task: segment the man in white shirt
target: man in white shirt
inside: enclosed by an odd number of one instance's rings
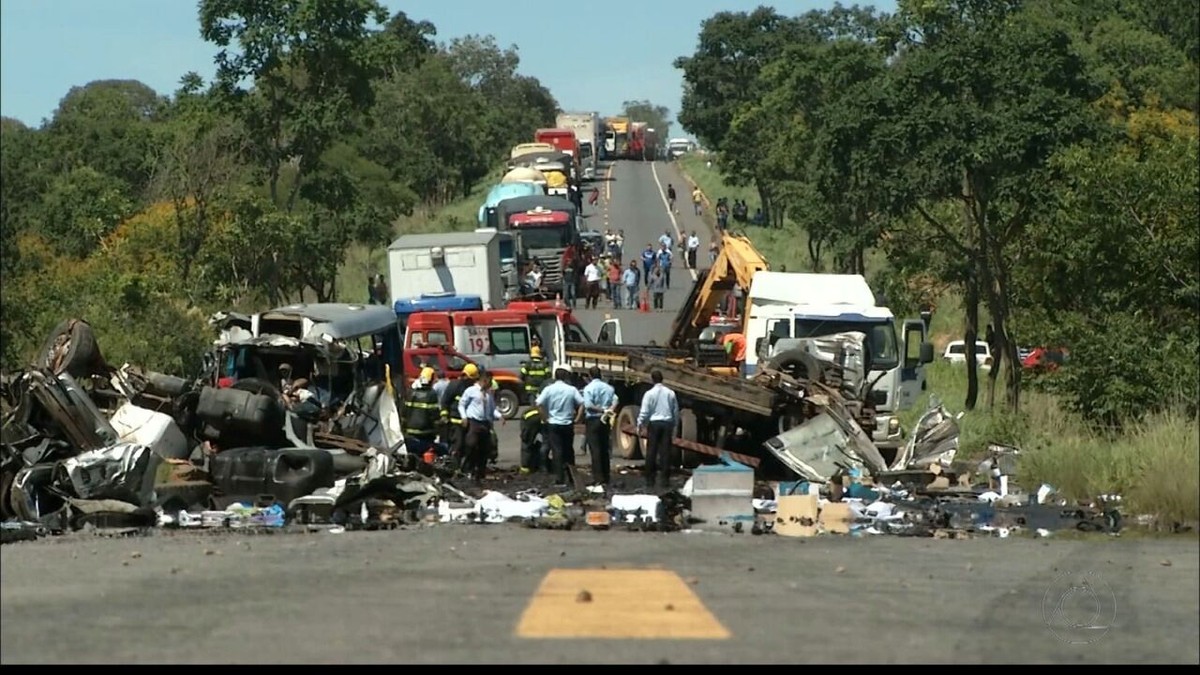
[[[584,269],[584,275],[587,288],[587,294],[585,298],[585,309],[596,309],[600,292],[600,281],[603,277],[604,273],[598,265],[595,259]]]
[[[697,256],[700,245],[700,240],[695,230],[693,230],[687,240],[687,263],[689,268],[696,269],[697,263]]]
[[[653,489],[668,490],[671,470],[671,450],[679,417],[679,406],[675,392],[662,384],[663,378],[662,372],[656,369],[651,372],[653,386],[643,397],[637,422],[638,430],[647,432],[647,444],[645,462],[645,472],[647,488]]]
[[[492,435],[494,422],[499,421],[504,425],[504,419],[497,408],[492,388],[491,374],[486,371],[480,371],[477,382],[466,389],[459,402],[458,407],[460,417],[466,427],[464,461],[465,466],[471,473],[476,485],[480,485],[485,474],[488,460],[491,454]]]
[[[567,381],[570,376],[570,370],[560,366],[555,372],[555,381],[541,390],[536,399],[535,403],[546,422],[546,435],[552,455],[550,459],[557,477],[557,485],[562,486],[567,485],[566,465],[574,466],[574,425],[580,419],[584,402],[581,392]]]
[[[670,249],[674,243],[674,239],[668,230],[664,230],[663,235],[659,237],[659,242],[661,246]]]

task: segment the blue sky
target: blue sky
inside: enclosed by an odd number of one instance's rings
[[[529,0],[425,0],[405,2],[384,0],[389,11],[404,10],[411,18],[430,20],[437,28],[439,41],[470,34],[492,34],[501,46],[516,45],[521,56],[521,72],[539,78],[551,91],[565,110],[597,110],[603,115],[617,113],[623,100],[648,99],[678,112],[682,87],[681,73],[670,65],[676,56],[693,54],[702,20],[722,10],[749,10],[764,3],[787,15],[833,6],[833,0],[778,0],[774,2],[723,0],[610,0],[559,3]],[[137,79],[166,95],[175,89],[181,75],[192,69],[207,78],[213,74],[216,48],[199,37],[196,0],[3,0],[0,4],[0,113],[35,126],[51,116],[61,98],[71,87],[100,79]],[[895,0],[858,3],[894,11]],[[565,27],[567,36],[552,35],[546,28]]]

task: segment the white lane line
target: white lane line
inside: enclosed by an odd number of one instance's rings
[[[680,229],[676,218],[670,207],[665,191],[657,174],[656,163],[652,162],[651,165],[653,177],[660,194],[660,197],[670,219],[678,241],[684,240],[683,231]],[[696,269],[688,269],[694,282],[698,280],[698,273]]]

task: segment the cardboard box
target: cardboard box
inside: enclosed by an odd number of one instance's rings
[[[816,494],[792,495],[779,497],[777,501],[777,510],[775,517],[774,532],[782,536],[797,537],[811,537],[816,535],[818,531],[819,502]]]
[[[849,504],[833,502],[828,502],[820,511],[819,522],[823,531],[827,533],[838,534],[849,534],[854,516]]]

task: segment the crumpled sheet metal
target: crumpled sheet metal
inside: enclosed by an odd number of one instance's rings
[[[890,470],[918,469],[937,464],[948,468],[953,461],[959,447],[960,428],[957,421],[962,415],[951,415],[935,395],[930,400],[928,408],[915,425],[906,444],[890,466]]]
[[[840,471],[863,468],[872,473],[884,471],[887,465],[875,445],[832,390],[828,390],[819,397],[813,396],[809,400],[819,400],[824,412],[766,442],[765,447],[786,466],[808,481],[826,483]]]
[[[117,499],[139,505],[147,504],[154,499],[153,488],[154,473],[150,468],[155,455],[149,447],[131,443],[122,443],[86,452],[61,462],[59,466],[60,475],[65,475],[75,496],[81,499]]]

